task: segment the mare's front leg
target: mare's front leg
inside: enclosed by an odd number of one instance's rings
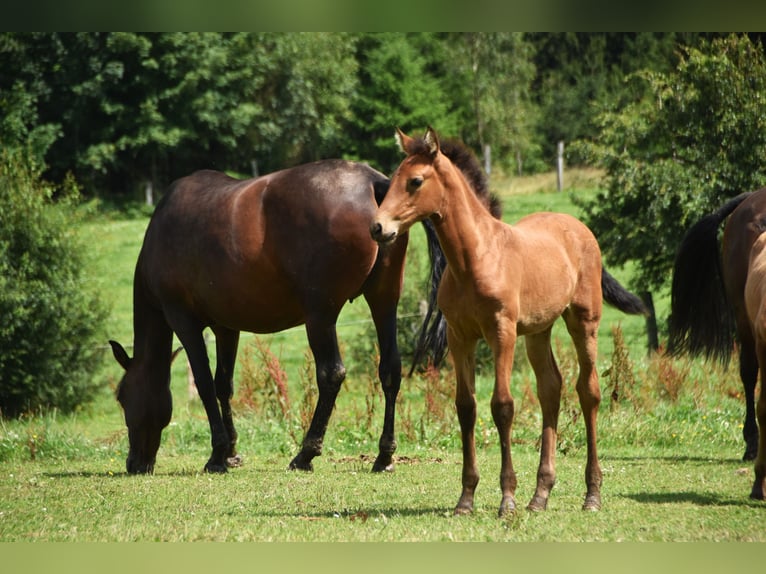
[[[206,472],[223,473],[227,471],[226,458],[230,448],[230,442],[227,430],[224,425],[216,394],[216,388],[210,367],[209,360],[203,334],[204,325],[182,312],[166,309],[165,313],[169,323],[177,335],[185,349],[191,366],[199,396],[204,406],[210,427],[212,452],[210,457],[204,468]]]
[[[379,453],[372,467],[372,472],[395,471],[393,456],[397,446],[395,435],[395,416],[396,402],[401,382],[401,359],[396,340],[396,304],[387,305],[381,312],[370,300],[373,318],[376,326],[380,352],[379,377],[385,400],[385,407],[383,427],[379,442]]]
[[[527,507],[530,511],[540,511],[546,509],[550,493],[555,483],[556,478],[555,467],[555,456],[557,437],[557,427],[559,415],[562,379],[553,355],[550,343],[551,332],[550,329],[543,333],[525,336],[525,341],[527,354],[530,364],[533,368],[537,383],[537,393],[542,413],[542,434],[540,460],[537,475],[537,483],[535,492]]]
[[[319,395],[310,426],[304,438],[301,450],[290,463],[289,469],[298,470],[313,471],[312,458],[321,455],[324,437],[335,402],[346,373],[345,368],[340,357],[335,326],[335,319],[330,320],[309,320],[306,324],[308,339],[316,364],[316,375]]]
[[[214,330],[216,337],[216,369],[214,381],[218,400],[220,405],[223,423],[229,437],[229,446],[226,456],[226,466],[231,467],[239,467],[242,463],[242,458],[237,452],[236,447],[238,436],[233,421],[231,405],[231,399],[233,395],[233,378],[240,332],[218,327]]]
[[[473,511],[475,491],[479,481],[479,475],[476,463],[475,436],[475,425],[477,413],[475,394],[475,349],[476,341],[468,343],[461,340],[453,333],[452,329],[448,327],[448,344],[453,358],[456,376],[456,385],[455,404],[461,432],[463,462],[462,473],[462,491],[458,502],[454,510],[455,515],[469,514]]]

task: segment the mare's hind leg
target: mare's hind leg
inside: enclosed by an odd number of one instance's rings
[[[756,422],[755,391],[758,375],[758,358],[756,354],[756,345],[748,323],[747,327],[737,329],[740,342],[739,371],[744,390],[746,411],[743,429],[743,436],[746,446],[743,457],[745,461],[755,459],[758,451],[758,426]]]
[[[210,427],[212,452],[210,457],[204,468],[208,472],[223,473],[227,471],[226,458],[230,448],[230,441],[218,405],[214,380],[211,371],[206,347],[203,336],[204,326],[182,313],[167,309],[165,313],[169,323],[177,335],[185,349],[191,366],[199,396],[204,406]]]
[[[242,459],[236,450],[238,435],[234,425],[230,401],[233,395],[233,377],[239,339],[239,332],[218,327],[214,329],[216,337],[216,368],[214,380],[217,397],[220,405],[223,423],[229,437],[229,448],[226,454],[226,463],[228,467],[236,467],[241,465]]]
[[[304,438],[301,450],[291,462],[288,468],[300,470],[313,471],[312,459],[321,455],[324,437],[335,402],[346,372],[339,353],[335,323],[335,316],[330,320],[323,318],[315,318],[308,319],[306,326],[309,343],[316,362],[316,375],[319,394],[316,406],[308,432]]]
[[[537,384],[537,393],[542,413],[542,434],[540,460],[537,475],[537,483],[535,492],[527,507],[530,511],[538,511],[546,509],[550,493],[555,483],[556,478],[555,467],[555,455],[557,439],[557,429],[561,396],[562,378],[551,349],[551,329],[542,333],[525,336],[525,342],[528,359],[535,373]]]
[[[576,348],[579,366],[579,375],[576,387],[586,428],[587,456],[585,479],[587,490],[582,510],[599,510],[601,506],[601,494],[602,474],[597,453],[597,418],[601,395],[596,367],[597,351],[597,335],[600,316],[588,310],[570,307],[564,316],[568,330]]]

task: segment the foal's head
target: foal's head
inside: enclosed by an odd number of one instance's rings
[[[377,242],[390,243],[417,222],[427,218],[437,222],[443,217],[444,198],[449,185],[466,185],[495,217],[500,217],[500,205],[498,200],[489,193],[486,177],[474,155],[465,146],[452,142],[441,143],[435,131],[429,127],[422,139],[411,138],[397,128],[395,136],[399,147],[407,156],[393,174],[388,191],[377,212],[376,217],[371,226],[371,235]]]

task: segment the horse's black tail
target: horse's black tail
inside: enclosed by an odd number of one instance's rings
[[[442,250],[432,223],[428,218],[422,222],[425,230],[431,268],[428,284],[428,297],[426,314],[416,344],[411,368],[409,373],[410,377],[417,366],[424,361],[438,367],[447,355],[446,321],[437,305],[437,295],[443,272],[446,267],[446,259]]]
[[[671,294],[671,311],[669,322],[668,354],[675,356],[686,354],[693,356],[701,355],[725,364],[730,360],[736,329],[733,311],[725,292],[718,241],[718,232],[721,224],[751,193],[745,193],[731,199],[715,212],[702,218],[687,231],[678,250],[674,264]]]
[[[643,301],[637,296],[627,290],[610,274],[602,266],[602,273],[601,282],[603,298],[608,303],[626,314],[643,315],[647,315],[649,312]]]

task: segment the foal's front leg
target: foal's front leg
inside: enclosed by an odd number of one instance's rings
[[[507,329],[498,329],[498,335],[497,340],[491,343],[495,360],[495,384],[491,401],[491,409],[494,421],[499,434],[501,458],[500,485],[502,496],[498,514],[501,518],[516,511],[515,493],[517,485],[517,478],[513,467],[510,447],[512,435],[512,426],[514,415],[514,401],[510,391],[510,380],[513,363],[516,339],[514,327]]]
[[[473,511],[474,495],[476,487],[479,481],[479,476],[476,463],[475,436],[474,432],[477,413],[475,395],[475,344],[466,348],[459,347],[453,335],[448,337],[448,345],[452,352],[456,374],[456,387],[455,404],[461,432],[463,458],[462,481],[462,492],[454,511],[455,515],[469,514]]]

